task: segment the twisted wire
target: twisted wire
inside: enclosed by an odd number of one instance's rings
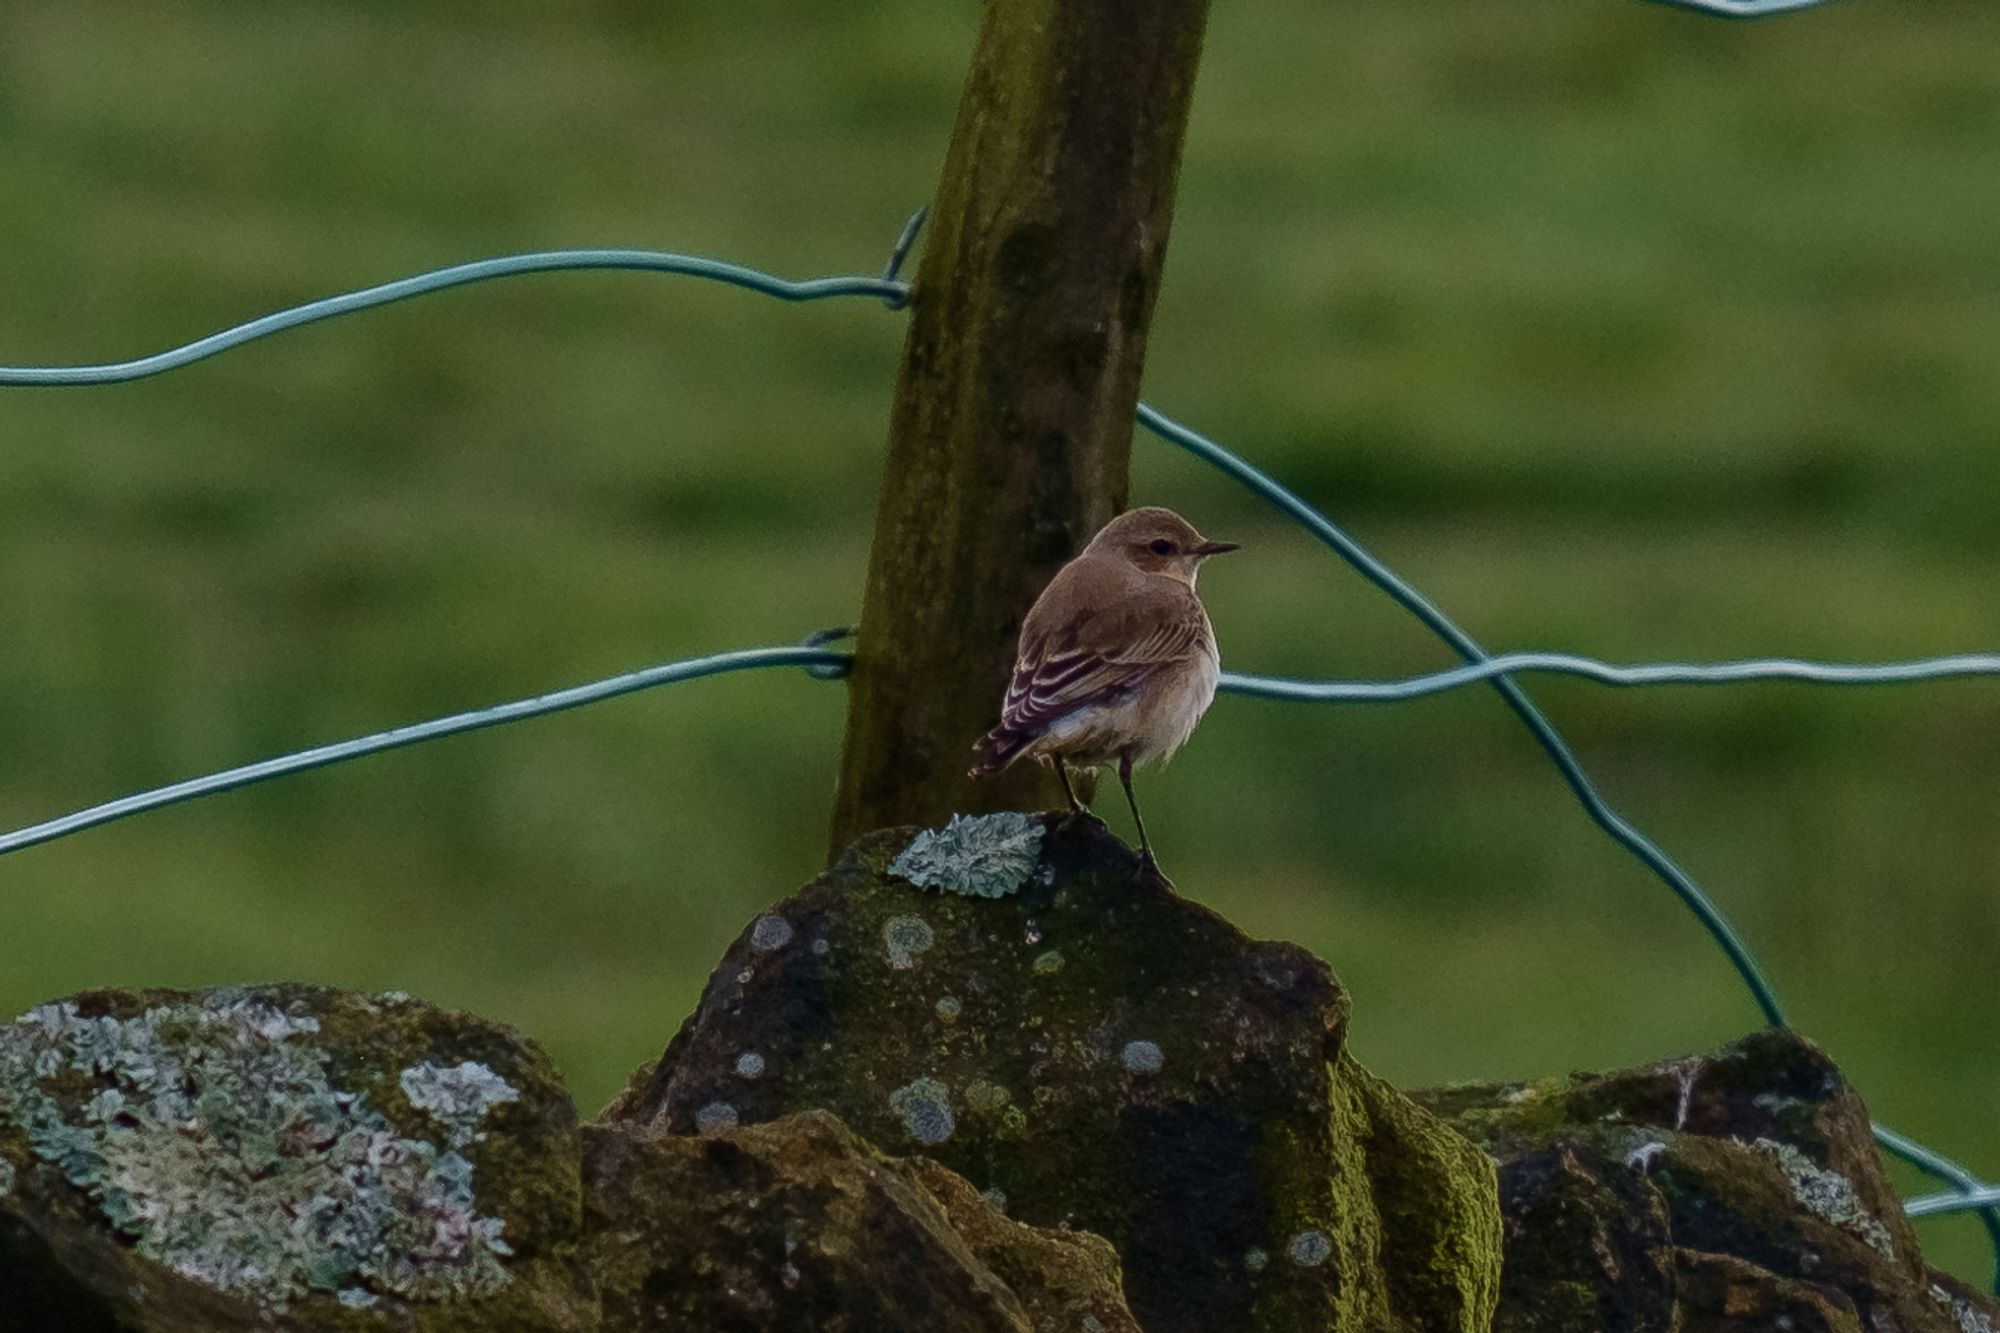
[[[1425,697],[1501,677],[1535,673],[1567,675],[1618,688],[1671,685],[1712,685],[1767,681],[1856,686],[1880,686],[1929,682],[1945,679],[2000,675],[2000,654],[1964,654],[1897,662],[1868,664],[1830,663],[1787,658],[1738,660],[1714,663],[1657,663],[1618,665],[1571,654],[1523,651],[1496,655],[1458,667],[1396,681],[1319,681],[1224,672],[1218,688],[1229,693],[1294,702],[1391,703]]]
[[[793,303],[840,297],[874,297],[897,309],[907,300],[908,286],[893,279],[894,267],[886,277],[843,276],[793,281],[741,265],[693,255],[626,249],[586,249],[524,253],[460,264],[293,306],[231,327],[186,344],[132,360],[92,365],[49,367],[0,367],[0,387],[69,387],[123,383],[171,371],[268,336],[302,326],[452,288],[499,278],[560,271],[621,270],[688,276],[739,287]]]
[[[816,675],[845,673],[848,656],[810,644],[740,650],[668,663],[529,698],[455,714],[287,754],[135,794],[0,835],[0,856],[145,812],[394,749],[567,710],[646,689],[729,672],[797,665]]]

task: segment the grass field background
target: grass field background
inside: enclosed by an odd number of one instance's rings
[[[1625,3],[1268,4],[1214,14],[1146,382],[1151,401],[1236,446],[1331,512],[1494,648],[1545,648],[1633,661],[1783,654],[1862,660],[1994,648],[2000,605],[2000,16],[1973,0],[1859,0],[1756,26]],[[140,788],[290,749],[710,650],[787,641],[855,616],[902,319],[866,301],[796,308],[675,278],[597,274],[518,279],[318,326],[144,384],[0,393],[0,822],[9,828]],[[937,174],[977,14],[973,4],[386,4],[76,3],[0,7],[0,364],[53,364],[137,356],[295,301],[481,255],[614,244],[709,253],[796,276],[872,271]],[[731,936],[818,867],[842,722],[842,688],[785,672],[711,681],[371,760],[138,819],[0,861],[0,1011],[93,985],[194,985],[279,978],[407,990],[519,1024],[553,1051],[588,1113],[666,1042]],[[1615,1065],[1718,1044],[1758,1021],[1718,954],[1664,890],[1595,832],[1490,692],[1384,709],[1220,702],[1182,761],[1141,788],[1164,859],[1186,893],[1328,957],[1355,994],[1358,1053],[1404,1084]],[[1858,693],[1778,685],[1635,692],[1540,680],[1531,686],[1615,799],[1710,888],[1767,963],[1799,1026],[1833,1051],[1880,1117],[2000,1176],[2000,708],[1990,681]],[[1229,666],[1243,670],[1372,678],[1445,666],[1445,652],[1314,545],[1198,464],[1142,438],[1133,491],[1247,547],[1203,580]],[[1974,1226],[1926,1223],[1932,1254],[1973,1275],[1985,1267]]]

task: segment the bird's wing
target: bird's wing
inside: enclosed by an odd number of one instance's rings
[[[1067,624],[1035,625],[1033,615],[1024,630],[1022,648],[1003,705],[1000,727],[1006,731],[1038,733],[1063,716],[1084,707],[1128,697],[1159,669],[1187,661],[1205,651],[1210,633],[1205,614],[1191,593],[1179,596],[1168,593],[1128,598],[1074,617]]]

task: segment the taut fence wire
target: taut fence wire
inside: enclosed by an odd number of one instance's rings
[[[130,816],[411,745],[537,717],[683,681],[747,670],[795,666],[820,679],[844,679],[851,667],[851,655],[822,646],[852,636],[851,626],[815,632],[799,645],[743,649],[670,662],[523,699],[431,719],[299,751],[154,788],[0,834],[0,855],[46,843]],[[1399,681],[1319,681],[1223,672],[1219,693],[1289,702],[1390,703],[1426,697],[1506,675],[1541,672],[1570,675],[1610,685],[1713,684],[1763,680],[1839,684],[1892,684],[1959,676],[2000,675],[2000,655],[1970,655],[1868,665],[1822,663],[1787,659],[1748,660],[1711,664],[1653,664],[1621,666],[1567,654],[1519,652]]]

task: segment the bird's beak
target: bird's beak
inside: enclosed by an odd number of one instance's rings
[[[1240,549],[1240,544],[1232,542],[1210,540],[1203,542],[1193,548],[1193,554],[1204,558],[1234,551]]]

